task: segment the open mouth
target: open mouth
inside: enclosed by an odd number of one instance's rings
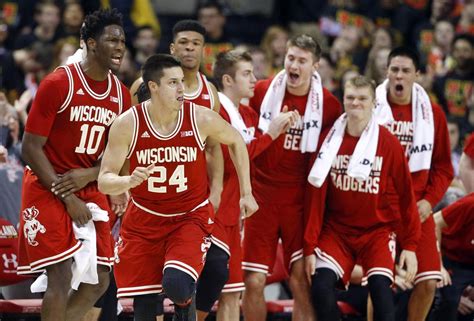
[[[121,64],[122,56],[120,55],[114,55],[116,56],[112,56],[111,60],[113,64],[119,65]]]
[[[395,91],[397,94],[401,94],[402,93],[404,88],[403,85],[399,84],[398,84],[396,85],[395,86]]]
[[[292,82],[296,82],[299,78],[299,75],[295,73],[291,73],[291,71],[288,76],[289,76],[289,78]]]

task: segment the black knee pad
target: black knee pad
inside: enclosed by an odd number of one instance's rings
[[[201,311],[208,312],[211,310],[214,303],[218,298],[229,276],[228,264],[229,256],[225,251],[213,244],[207,252],[205,265],[198,281],[196,297],[196,308]]]
[[[323,321],[340,320],[340,313],[337,305],[336,294],[336,290],[337,276],[335,272],[327,268],[321,268],[316,270],[315,274],[312,278],[311,292],[313,305],[315,309],[319,321]]]
[[[148,294],[146,295],[135,296],[133,304],[134,310],[134,321],[156,321],[157,310],[158,306],[157,301],[158,303],[158,294]]]
[[[162,283],[163,290],[168,298],[175,303],[180,304],[184,304],[191,298],[195,291],[196,287],[196,283],[192,277],[188,274],[180,270],[173,268],[165,268]]]
[[[392,282],[388,277],[381,275],[373,275],[368,278],[368,284],[369,290],[373,304],[374,310],[374,321],[395,321],[395,311],[394,296],[390,286]]]

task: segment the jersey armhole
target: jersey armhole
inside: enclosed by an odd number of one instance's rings
[[[66,110],[72,100],[74,87],[74,82],[70,68],[66,65],[67,66],[61,66],[56,69],[63,68],[66,72],[68,79],[69,84],[68,85],[68,93],[65,100],[57,112],[57,114],[61,113]]]
[[[129,159],[132,155],[132,154],[135,149],[137,141],[139,129],[139,125],[137,108],[135,106],[131,108],[133,121],[133,133],[132,140],[130,144],[126,158]]]
[[[122,87],[120,82],[118,78],[113,74],[109,71],[111,73],[116,85],[118,99],[119,111],[119,115],[122,114],[123,108],[123,100]]]
[[[199,131],[199,129],[197,125],[196,114],[195,109],[195,105],[194,103],[190,103],[190,106],[189,106],[191,122],[194,133],[195,131],[195,136],[194,134],[197,143],[201,150],[204,150],[205,146],[205,142],[202,141],[201,135]]]

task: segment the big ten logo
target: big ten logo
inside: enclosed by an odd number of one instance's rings
[[[6,273],[16,273],[16,272],[18,265],[17,259],[17,255],[13,253],[4,253],[2,254],[3,266],[3,272]]]
[[[201,252],[203,252],[202,259],[202,263],[204,264],[206,260],[207,251],[208,251],[211,246],[211,238],[207,236],[205,237],[203,237],[203,241],[200,246],[201,246]]]
[[[300,144],[303,131],[303,122],[300,118],[300,120],[288,129],[285,135],[283,147],[287,150],[298,151],[300,150]]]

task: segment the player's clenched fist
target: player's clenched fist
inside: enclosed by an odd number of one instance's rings
[[[146,180],[147,180],[152,173],[155,166],[155,164],[152,164],[147,167],[136,167],[132,173],[129,177],[129,184],[130,188],[133,188],[139,185]]]

